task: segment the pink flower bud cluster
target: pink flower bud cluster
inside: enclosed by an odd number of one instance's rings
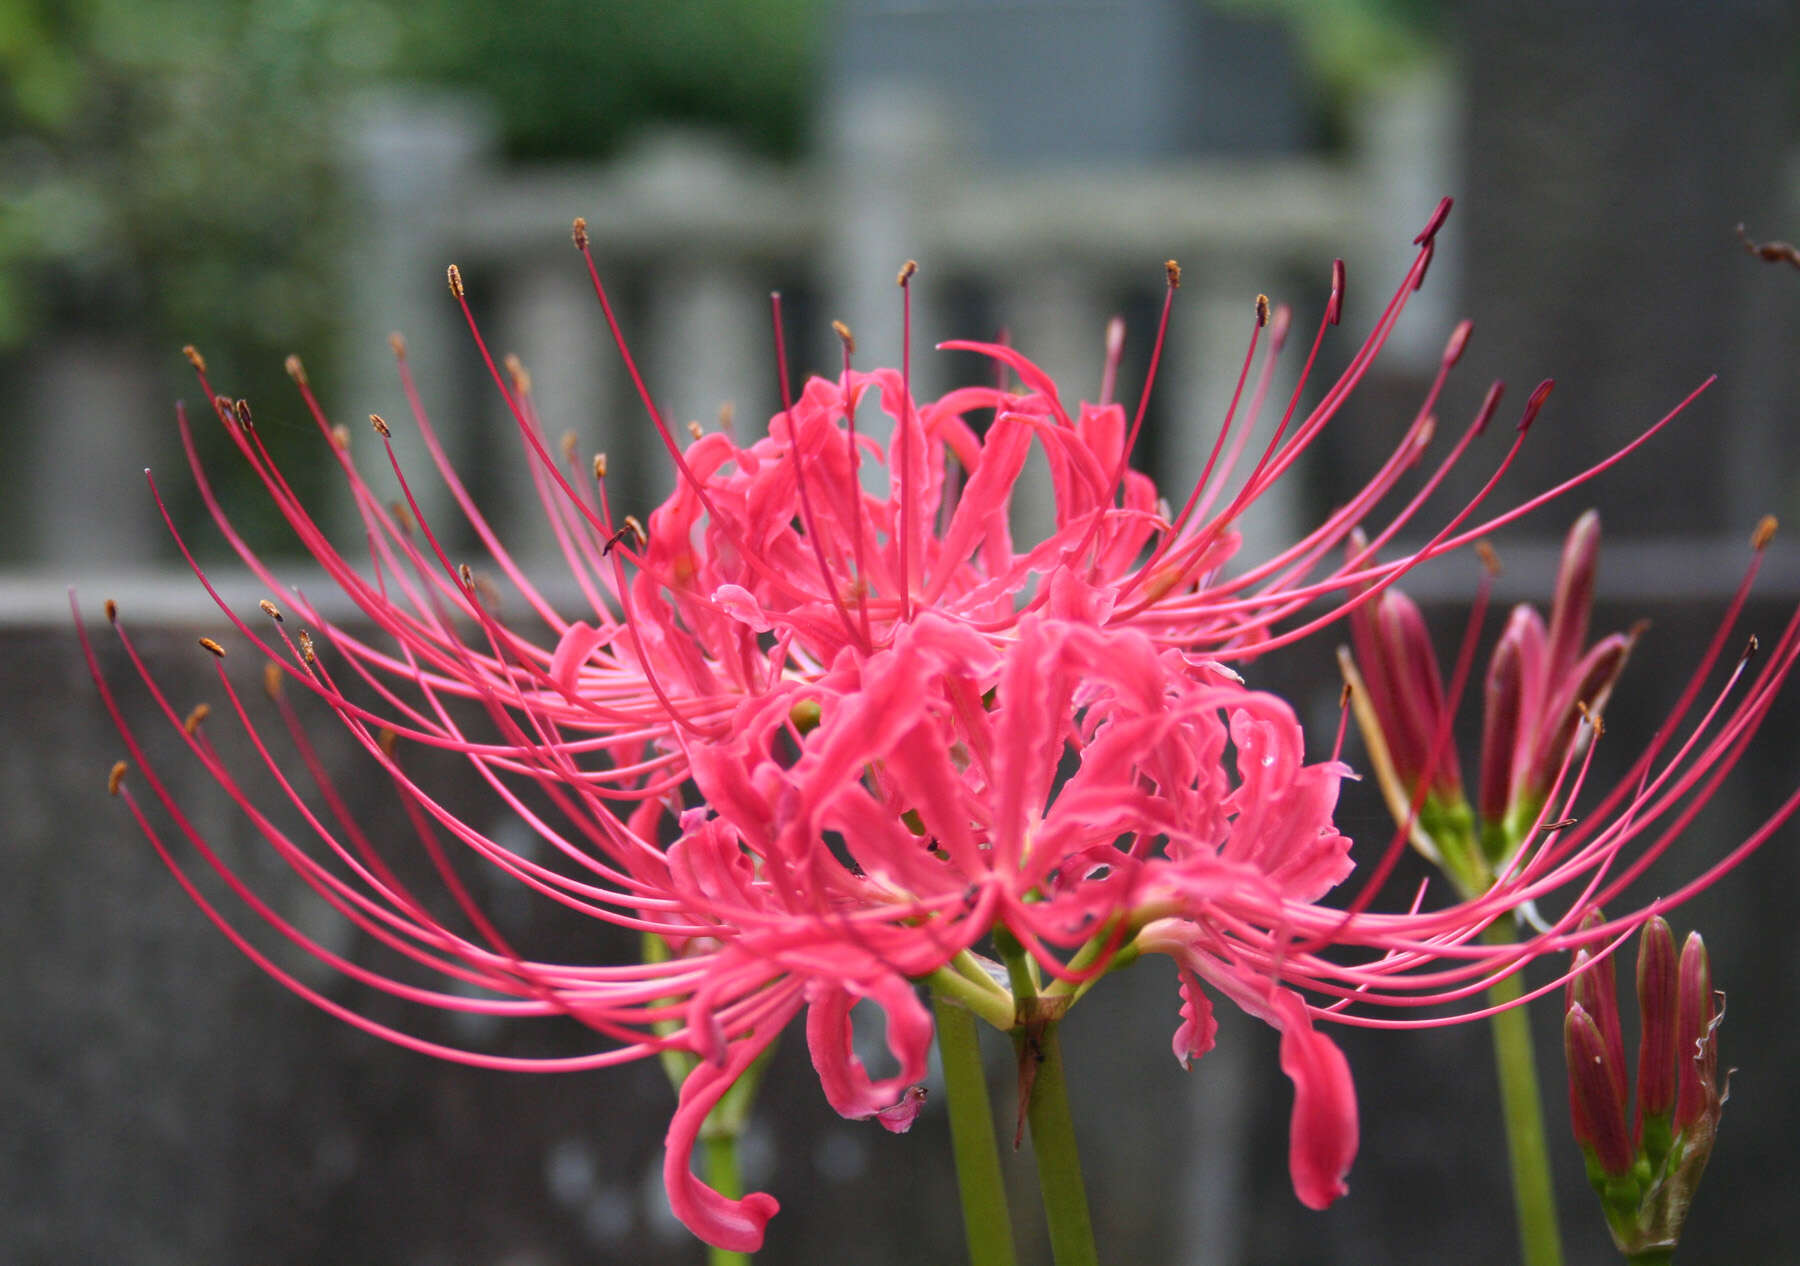
[[[1713,992],[1705,947],[1698,933],[1690,933],[1678,956],[1669,926],[1659,915],[1646,921],[1640,934],[1637,983],[1641,1028],[1635,1101],[1630,1097],[1610,946],[1598,960],[1586,948],[1577,952],[1566,998],[1564,1032],[1572,1126],[1616,1245],[1627,1255],[1675,1248],[1694,1194],[1711,1153],[1726,1094],[1719,1085],[1717,1030],[1723,1018],[1722,997]]]

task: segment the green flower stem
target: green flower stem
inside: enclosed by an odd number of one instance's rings
[[[956,1172],[959,1186],[970,1266],[1014,1266],[1016,1260],[1010,1217],[974,1015],[954,996],[936,992],[933,999],[938,1047],[944,1074]]]
[[[1028,1111],[1028,1117],[1055,1266],[1099,1266],[1070,1111],[1057,1022],[1051,1022],[1027,1027],[1017,1040],[1033,1045],[1026,1057],[1038,1060]]]
[[[1562,1266],[1563,1257],[1543,1118],[1541,1093],[1527,1012],[1519,1006],[1495,1013],[1490,1020],[1511,1168],[1515,1210],[1524,1266]],[[1488,988],[1488,1002],[1497,1006],[1518,1000],[1523,990],[1517,974]],[[1484,937],[1490,944],[1505,945],[1514,939],[1509,925],[1499,921],[1489,927]]]
[[[935,997],[953,998],[971,1013],[1004,1032],[1010,1030],[1016,1022],[1016,1008],[1012,996],[995,982],[989,980],[986,987],[950,967],[941,967],[931,973],[919,978],[919,982],[928,985]]]
[[[972,983],[990,992],[1003,997],[1010,997],[1005,987],[996,980],[982,964],[981,960],[968,948],[960,951],[948,961],[947,967],[954,970]]]
[[[994,928],[992,935],[995,948],[1007,970],[1012,993],[1017,1002],[1022,1003],[1037,996],[1040,988],[1040,980],[1036,962],[1005,926]]]
[[[1136,927],[1127,930],[1127,934],[1117,934],[1116,922],[1109,922],[1102,930],[1083,945],[1069,960],[1067,966],[1074,971],[1086,970],[1110,950],[1113,955],[1106,972],[1116,971],[1136,961],[1141,952],[1132,939]],[[1082,998],[1103,976],[1096,975],[1078,983],[1059,978],[1050,982],[1043,992],[1045,997],[1056,998],[1067,997],[1071,1006]]]
[[[727,1198],[737,1199],[743,1195],[743,1186],[738,1163],[736,1135],[721,1134],[702,1138],[703,1154],[708,1184]],[[750,1266],[752,1259],[750,1254],[708,1245],[708,1266]]]

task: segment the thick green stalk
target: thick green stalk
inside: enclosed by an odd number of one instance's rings
[[[1055,1266],[1099,1266],[1070,1111],[1057,1022],[1028,1026],[1018,1040],[1030,1045],[1024,1057],[1038,1061],[1027,1113]]]
[[[738,1164],[736,1135],[721,1134],[712,1136],[703,1136],[702,1146],[708,1184],[721,1194],[733,1199],[740,1198],[744,1192]],[[749,1254],[708,1245],[708,1266],[750,1266],[752,1259]]]
[[[959,1185],[970,1266],[1014,1266],[1016,1260],[1012,1231],[992,1113],[979,1047],[979,1037],[975,1016],[952,998],[934,994],[936,1033],[945,1080],[956,1173]]]
[[[928,986],[935,998],[954,998],[972,1014],[983,1019],[1001,1031],[1009,1031],[1015,1023],[1015,1003],[1010,993],[995,982],[984,977],[978,980],[966,972],[959,972],[950,964],[920,978],[917,982]]]
[[[1541,1093],[1527,1011],[1521,1006],[1495,1013],[1490,1020],[1511,1169],[1516,1218],[1524,1266],[1562,1266],[1563,1257],[1543,1115]],[[1523,989],[1516,975],[1489,987],[1488,1002],[1497,1006],[1518,1000]],[[1507,944],[1513,940],[1509,926],[1495,922],[1484,937],[1492,944]]]

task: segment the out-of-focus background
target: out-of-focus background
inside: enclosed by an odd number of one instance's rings
[[[643,514],[670,484],[567,237],[582,214],[656,396],[675,417],[754,428],[776,404],[766,296],[783,291],[798,366],[833,366],[832,318],[854,327],[865,364],[898,357],[897,264],[918,259],[916,344],[1006,332],[1078,398],[1096,390],[1106,318],[1128,318],[1123,395],[1136,399],[1167,256],[1187,269],[1141,457],[1179,500],[1229,396],[1258,291],[1292,305],[1299,332],[1317,321],[1335,255],[1348,261],[1350,306],[1308,391],[1315,400],[1380,311],[1439,195],[1458,197],[1428,281],[1374,372],[1283,493],[1258,509],[1250,549],[1286,538],[1354,490],[1405,429],[1458,317],[1477,331],[1440,410],[1447,428],[1469,417],[1492,377],[1559,387],[1495,505],[1510,505],[1612,451],[1715,371],[1720,382],[1647,451],[1500,537],[1503,600],[1547,596],[1558,536],[1581,506],[1600,504],[1609,530],[1599,626],[1656,621],[1609,710],[1612,768],[1658,723],[1744,564],[1757,516],[1800,512],[1800,271],[1754,259],[1733,234],[1800,238],[1800,18],[1780,0],[1494,5],[1436,0],[558,0],[509,10],[467,0],[3,0],[0,21],[0,948],[12,986],[0,1029],[0,1260],[23,1262],[677,1263],[701,1260],[664,1206],[657,1166],[671,1095],[655,1065],[555,1079],[471,1072],[386,1047],[293,1000],[244,961],[190,906],[102,786],[118,748],[78,659],[66,603],[72,583],[91,618],[111,595],[132,615],[179,706],[215,691],[192,637],[221,625],[165,533],[140,471],[154,466],[173,518],[234,599],[258,598],[209,526],[176,440],[172,402],[188,400],[221,496],[251,543],[275,560],[298,552],[209,419],[179,347],[199,344],[221,389],[246,398],[288,478],[329,523],[352,522],[327,451],[281,368],[294,351],[336,417],[405,416],[385,336],[405,331],[428,407],[476,495],[518,553],[548,559],[549,541],[514,434],[443,284],[456,261],[491,343],[526,360],[550,428],[611,454],[613,496]],[[1479,1026],[1412,1034],[1343,1031],[1363,1099],[1364,1139],[1349,1198],[1322,1215],[1297,1205],[1285,1176],[1287,1099],[1270,1034],[1222,1005],[1220,1045],[1184,1076],[1167,1050],[1178,1007],[1172,976],[1145,965],[1108,982],[1066,1026],[1098,1229],[1112,1261],[1212,1265],[1515,1261],[1486,1034]],[[1744,1263],[1790,1261],[1785,1206],[1799,1121],[1793,830],[1675,920],[1704,928],[1731,1003],[1724,1058],[1741,1069],[1684,1258]],[[961,1252],[944,1121],[933,1107],[904,1139],[834,1118],[793,1042],[775,1062],[749,1149],[750,1178],[782,1199],[765,1262],[941,1263]],[[1738,840],[1800,780],[1792,710],[1683,844],[1667,885]],[[1613,1260],[1566,1131],[1554,1006],[1536,1012],[1572,1261]],[[312,916],[200,771],[175,776],[197,823],[294,917]],[[1338,691],[1327,636],[1265,671],[1328,736]],[[1772,634],[1800,594],[1800,556],[1777,542],[1744,628]],[[1410,585],[1451,638],[1476,575],[1473,561],[1431,567]],[[415,1028],[498,1051],[576,1049],[582,1036],[463,1030],[429,1014]],[[1510,436],[1498,425],[1450,484],[1434,523],[1477,487]],[[974,359],[920,351],[915,383],[930,393],[984,372]],[[1341,820],[1373,856],[1388,839],[1378,803],[1352,795]],[[347,777],[376,832],[405,831],[382,788]],[[1028,1259],[1036,1260],[1028,1163],[1014,1165]],[[325,758],[354,772],[353,753],[324,733]],[[314,977],[336,999],[367,1002],[341,980]],[[1007,1052],[990,1049],[1003,1103]]]

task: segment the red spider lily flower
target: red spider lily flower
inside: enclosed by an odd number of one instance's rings
[[[1415,422],[1370,484],[1287,550],[1263,561],[1236,561],[1235,519],[1297,460],[1362,378],[1427,267],[1444,207],[1419,238],[1419,255],[1345,375],[1303,419],[1297,388],[1248,471],[1242,459],[1289,321],[1260,298],[1237,397],[1200,480],[1173,514],[1127,462],[1145,414],[1105,402],[1067,413],[1044,373],[1010,347],[968,343],[1017,375],[1022,388],[968,388],[926,404],[911,399],[908,369],[854,372],[847,330],[843,372],[809,382],[753,443],[702,433],[683,448],[638,384],[680,479],[646,527],[613,514],[604,465],[546,440],[523,369],[502,373],[469,325],[524,441],[548,520],[587,608],[575,619],[556,611],[505,549],[446,460],[397,342],[411,418],[498,575],[518,591],[546,639],[503,621],[475,572],[446,554],[374,417],[401,504],[377,496],[295,360],[289,367],[363,518],[365,562],[341,553],[272,463],[244,403],[214,394],[197,352],[191,357],[219,421],[304,545],[373,632],[331,619],[296,591],[255,627],[221,600],[221,613],[263,659],[269,694],[306,777],[293,779],[208,638],[229,713],[301,826],[260,807],[197,715],[183,719],[114,617],[123,648],[161,712],[270,847],[338,916],[418,967],[430,984],[349,961],[287,919],[216,853],[149,762],[88,647],[89,664],[154,802],[255,923],[369,988],[429,1007],[497,1016],[574,1018],[596,1035],[591,1054],[533,1061],[454,1047],[393,1028],[321,993],[259,947],[198,886],[120,769],[109,779],[179,882],[244,952],[292,990],[355,1025],[421,1052],[491,1068],[593,1068],[678,1050],[696,1056],[667,1136],[665,1181],[677,1216],[713,1244],[752,1251],[778,1205],[765,1192],[729,1200],[689,1170],[701,1122],[787,1023],[801,1012],[823,1092],[836,1111],[901,1130],[914,1118],[932,1025],[914,984],[927,977],[1003,1028],[1021,1023],[1025,1006],[972,953],[1004,929],[1050,978],[1036,1012],[1068,1007],[1106,970],[1145,952],[1170,953],[1182,971],[1181,1057],[1212,1041],[1202,980],[1281,1030],[1281,1067],[1295,1083],[1292,1172],[1301,1199],[1320,1207],[1341,1193],[1357,1136],[1348,1066],[1314,1022],[1440,1023],[1370,1015],[1374,1007],[1453,1006],[1537,955],[1618,934],[1616,925],[1576,930],[1580,914],[1638,872],[1614,863],[1659,822],[1645,858],[1661,852],[1744,747],[1797,654],[1792,628],[1731,705],[1717,704],[1671,758],[1653,741],[1630,792],[1573,835],[1535,823],[1493,887],[1440,911],[1368,912],[1379,878],[1341,907],[1323,901],[1350,870],[1346,842],[1330,823],[1342,766],[1308,760],[1292,710],[1227,669],[1296,640],[1382,595],[1407,568],[1533,509],[1542,496],[1470,525],[1486,489],[1405,559],[1375,561],[1494,416],[1499,391],[1397,510],[1380,510],[1426,451],[1438,391],[1469,337],[1459,326]],[[329,707],[396,788],[457,916],[414,894],[344,806],[288,699],[296,688]],[[662,942],[673,951],[619,964],[543,961],[515,950],[457,877],[449,853],[463,849],[548,902]],[[542,847],[514,848],[454,814],[398,757],[418,745],[458,755]],[[1047,456],[1057,505],[1046,540],[1015,543],[1007,514],[1030,446]],[[1480,944],[1480,931],[1522,904],[1573,891],[1569,912],[1538,938],[1505,948]],[[893,1074],[874,1078],[851,1049],[848,1015],[863,1002],[884,1013]],[[281,582],[238,534],[212,492],[183,418],[182,433],[202,498],[242,562],[276,592]],[[885,446],[857,428],[874,406],[893,420]],[[1548,389],[1533,394],[1495,478],[1519,446]],[[1680,705],[1684,714],[1719,652],[1716,644]],[[1379,522],[1367,543],[1341,550],[1359,522]],[[1701,878],[1704,882],[1761,841],[1773,823]],[[1319,339],[1340,309],[1341,267]]]

